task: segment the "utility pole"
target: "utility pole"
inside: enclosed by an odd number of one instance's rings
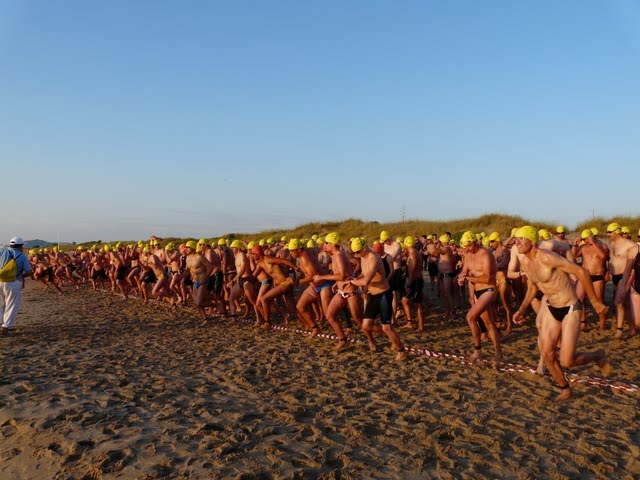
[[[594,209],[590,209],[592,210],[588,210],[592,213],[592,219],[595,219],[595,211]]]
[[[405,222],[406,218],[406,206],[404,205],[402,205],[401,217],[401,221],[404,222]]]

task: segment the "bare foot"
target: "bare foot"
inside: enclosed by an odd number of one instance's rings
[[[266,331],[270,329],[270,324],[269,322],[265,322],[261,324],[260,324],[259,328],[264,330]]]
[[[616,331],[616,333],[614,335],[614,339],[620,340],[623,339],[624,335],[623,336],[623,331],[621,328],[617,328]]]
[[[585,321],[581,321],[580,324],[580,331],[587,331],[587,322]]]
[[[504,363],[504,357],[502,353],[497,353],[494,358],[494,361],[497,363]]]
[[[571,388],[566,388],[561,391],[561,393],[554,400],[560,402],[569,400],[572,396],[572,392]]]
[[[377,348],[376,344],[370,341],[369,342],[369,351],[372,352],[377,352]]]
[[[306,342],[310,342],[319,332],[319,328],[317,327],[313,327],[309,335],[305,340]]]
[[[601,370],[603,377],[608,377],[611,375],[612,371],[612,367],[604,350],[599,350],[598,353],[601,354],[601,359],[597,363]]]
[[[406,359],[408,355],[406,351],[404,350],[400,350],[402,351],[397,351],[397,352],[394,358],[394,361],[402,361]]]
[[[338,343],[335,349],[335,352],[338,353],[344,350],[347,346],[348,344],[346,336],[345,338],[341,339],[339,339]]]
[[[609,310],[609,308],[605,306],[603,308],[597,312],[599,319],[600,326],[605,324]]]
[[[412,322],[407,322],[406,324],[400,327],[399,326],[399,330],[413,330],[414,328],[414,326]]]
[[[473,354],[469,357],[469,359],[471,362],[475,362],[481,359],[482,358],[482,354],[481,350],[475,350]]]

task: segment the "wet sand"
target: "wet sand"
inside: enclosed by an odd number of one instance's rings
[[[248,324],[228,319],[203,320],[184,310],[175,315],[162,305],[143,306],[137,299],[124,302],[113,294],[66,288],[62,298],[29,281],[15,337],[0,339],[0,479],[70,479],[235,478],[239,479],[502,478],[525,479],[548,478],[640,478],[639,393],[596,386],[573,383],[575,399],[559,404],[550,401],[558,392],[550,378],[519,372],[501,372],[491,365],[466,365],[455,359],[411,355],[404,363],[395,363],[386,338],[379,337],[380,352],[370,355],[365,344],[353,344],[345,353],[333,354],[334,341],[320,338],[308,345],[303,335],[289,331],[260,332]],[[470,354],[471,340],[463,315],[445,320],[435,307],[427,307],[426,332],[401,332],[406,346],[462,355]],[[606,348],[614,365],[613,380],[629,384],[640,384],[638,338],[619,342],[612,340],[612,332],[592,330],[581,335],[579,350]],[[504,354],[508,362],[534,367],[538,362],[532,318],[504,342]],[[600,377],[597,367],[573,368],[572,373]],[[491,344],[485,344],[486,355],[492,355]]]

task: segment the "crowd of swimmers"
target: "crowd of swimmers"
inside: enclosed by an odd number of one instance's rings
[[[471,333],[473,362],[482,358],[482,340],[492,341],[495,362],[503,362],[502,339],[512,332],[513,325],[522,323],[529,307],[535,312],[540,358],[537,373],[549,372],[560,387],[559,399],[571,398],[571,390],[562,369],[594,362],[606,377],[612,372],[605,351],[576,352],[578,333],[589,326],[583,301],[588,298],[597,318],[597,328],[607,329],[608,310],[604,287],[609,280],[613,281],[614,337],[619,340],[635,335],[640,325],[640,245],[632,240],[629,228],[611,222],[606,231],[607,242],[596,228],[585,229],[571,241],[562,225],[552,233],[529,226],[514,228],[505,240],[496,232],[488,234],[466,231],[456,243],[450,232],[394,239],[386,230],[371,244],[358,236],[344,242],[337,231],[307,239],[286,238],[244,242],[240,239],[191,240],[179,245],[152,236],[148,242],[81,247],[69,252],[57,247],[28,250],[35,279],[62,294],[62,286],[89,282],[93,289],[111,289],[127,300],[134,296],[146,303],[151,299],[168,302],[172,308],[191,306],[202,316],[253,316],[256,326],[268,331],[276,314],[288,322],[296,317],[309,332],[309,342],[328,324],[337,338],[336,352],[345,349],[356,328],[362,331],[372,352],[376,352],[376,335],[386,334],[399,361],[407,356],[399,330],[425,330],[425,308],[436,308],[424,301],[425,277],[448,319],[464,308]]]

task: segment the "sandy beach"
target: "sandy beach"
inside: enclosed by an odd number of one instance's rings
[[[308,344],[302,334],[286,330],[258,331],[248,323],[229,319],[203,320],[184,310],[174,314],[158,303],[145,306],[133,299],[126,302],[114,294],[66,288],[62,298],[29,280],[15,337],[0,339],[0,479],[85,479],[222,478],[243,479],[498,478],[521,479],[614,478],[631,479],[640,477],[640,392],[574,382],[574,400],[559,404],[550,401],[558,392],[549,377],[544,378],[525,372],[499,370],[492,364],[468,365],[457,359],[412,355],[403,363],[393,362],[387,339],[379,336],[380,352],[371,355],[362,343],[353,344],[345,353],[333,354],[334,341],[320,338]],[[436,307],[427,307],[426,333],[401,332],[407,347],[464,355],[470,353],[471,336],[463,316],[445,320]],[[639,338],[615,342],[610,331],[590,330],[580,336],[579,350],[607,349],[615,369],[610,380],[628,385],[639,384],[638,361]],[[538,362],[532,318],[503,343],[506,361],[532,368]],[[573,368],[579,378],[601,376],[597,367]]]

